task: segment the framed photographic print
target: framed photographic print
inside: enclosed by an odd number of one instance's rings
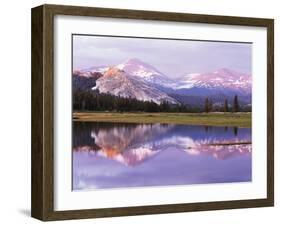
[[[274,48],[274,23],[272,19],[252,18],[113,9],[52,5],[43,5],[32,9],[32,216],[42,220],[55,220],[106,217],[224,209],[273,206],[274,202]]]

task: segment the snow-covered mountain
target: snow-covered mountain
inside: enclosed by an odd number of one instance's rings
[[[74,70],[73,73],[74,75],[78,75],[84,77],[90,78],[91,77],[95,77],[93,78],[98,77],[95,75],[100,75],[101,72],[101,74],[103,73],[110,68],[107,66],[93,66],[93,67],[82,69]]]
[[[96,86],[92,89],[98,89],[102,93],[109,93],[113,95],[128,98],[136,98],[137,100],[148,101],[152,101],[158,104],[164,101],[175,104],[178,103],[175,99],[169,96],[169,95],[146,82],[129,74],[123,70],[122,70],[117,67],[110,67],[96,82]]]
[[[203,88],[219,90],[224,90],[228,89],[229,90],[236,91],[242,94],[251,94],[252,82],[251,75],[224,68],[212,72],[206,73],[198,73],[188,74],[182,77],[180,81],[181,84],[177,88],[181,89],[185,88],[188,89],[196,87],[197,88]]]
[[[153,84],[157,86],[160,86],[170,88],[176,88],[177,84],[177,82],[176,81],[171,79],[151,65],[148,64],[136,58],[132,58],[123,63],[116,65],[116,67],[124,71],[129,74],[145,81]]]
[[[121,70],[123,70],[132,75],[144,78],[145,79],[150,79],[152,75],[153,76],[158,75],[162,76],[162,73],[152,66],[148,64],[143,62],[140,60],[136,58],[132,58],[123,63],[117,65],[116,67],[120,69]]]
[[[102,93],[106,93],[127,98],[130,97],[145,101],[152,101],[158,104],[165,100],[171,103],[182,103],[192,105],[202,105],[204,98],[208,97],[213,98],[214,101],[222,103],[227,98],[233,98],[234,95],[239,95],[242,104],[251,104],[252,78],[250,74],[242,73],[230,69],[224,68],[211,72],[186,74],[177,79],[172,79],[151,65],[135,58],[132,58],[122,63],[111,66],[97,66],[84,69],[76,70],[72,73],[76,76],[75,80],[80,87],[89,87],[84,84],[87,81],[80,81],[79,77],[82,78],[92,79],[91,84],[96,84],[92,89],[97,89]]]

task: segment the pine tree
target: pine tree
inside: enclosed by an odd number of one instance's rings
[[[233,112],[239,112],[239,108],[238,97],[237,95],[234,96],[233,105]]]
[[[211,98],[209,101],[209,111],[210,113],[213,109],[213,102]]]
[[[229,110],[228,105],[228,101],[229,100],[225,99],[224,104],[224,112],[228,112]]]
[[[209,111],[209,99],[210,98],[206,97],[205,102],[205,112],[208,113]]]

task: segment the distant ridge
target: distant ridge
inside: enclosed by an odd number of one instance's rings
[[[127,98],[135,98],[144,101],[152,101],[158,104],[164,101],[174,104],[179,103],[195,105],[202,104],[203,98],[208,97],[212,98],[216,101],[222,103],[225,98],[233,98],[234,95],[238,95],[242,104],[251,104],[252,84],[252,76],[249,74],[238,72],[234,70],[226,68],[222,68],[211,72],[201,73],[189,73],[176,80],[172,79],[151,65],[136,58],[131,58],[122,63],[111,66],[98,66],[76,70],[72,73],[76,76],[94,79],[96,84],[91,88],[98,90],[102,93],[106,93]]]

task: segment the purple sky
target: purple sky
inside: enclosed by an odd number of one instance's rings
[[[247,43],[235,43],[217,42],[199,41],[147,39],[135,38],[106,37],[98,36],[89,36],[73,35],[73,69],[80,69],[94,66],[107,65],[113,65],[121,63],[131,58],[137,58],[153,66],[170,77],[177,77],[189,73],[197,73],[214,71],[220,68],[227,68],[247,73],[251,73],[251,49],[252,45]]]

